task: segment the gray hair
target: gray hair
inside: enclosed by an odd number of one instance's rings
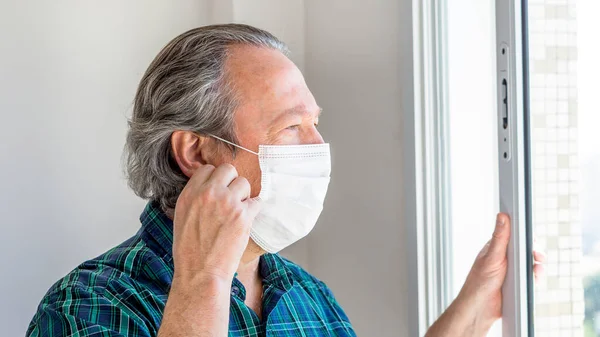
[[[129,187],[140,197],[158,202],[163,210],[170,213],[174,210],[177,199],[188,179],[181,171],[172,154],[170,143],[172,133],[178,130],[191,131],[201,134],[211,134],[237,143],[234,130],[234,112],[238,105],[233,86],[228,78],[225,66],[230,45],[249,45],[274,49],[288,55],[288,50],[285,44],[266,31],[246,25],[236,24],[226,24],[201,27],[187,31],[174,39],[163,48],[150,65],[140,82],[135,98],[132,117],[128,123],[129,127],[124,152],[125,169]]]

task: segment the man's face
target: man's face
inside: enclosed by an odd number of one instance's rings
[[[323,143],[323,139],[316,128],[321,110],[307,86],[299,69],[284,55],[277,50],[247,46],[233,46],[226,66],[228,74],[239,100],[239,106],[235,113],[234,120],[239,145],[257,152],[260,144],[279,145],[318,144]],[[237,152],[233,160],[230,154],[223,153],[216,165],[228,162],[234,165],[240,175],[248,179],[252,188],[251,197],[259,195],[261,174],[257,155],[242,150]]]

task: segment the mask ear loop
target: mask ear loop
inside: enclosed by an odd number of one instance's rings
[[[257,155],[257,156],[259,155],[258,153],[241,146],[229,141],[211,134],[208,134],[209,136],[219,140],[223,142],[233,146],[251,153]]]

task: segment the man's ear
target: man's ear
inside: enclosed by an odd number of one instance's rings
[[[170,141],[171,151],[173,157],[183,174],[190,178],[199,167],[207,163],[207,159],[206,157],[209,152],[207,146],[210,141],[210,137],[201,136],[189,131],[183,131],[179,130],[172,133]]]

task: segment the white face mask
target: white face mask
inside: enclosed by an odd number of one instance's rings
[[[275,253],[304,237],[313,229],[322,210],[325,197],[330,179],[331,165],[329,144],[293,145],[260,145],[258,153],[247,149],[215,136],[210,135],[215,138],[249,152],[258,155],[262,174],[261,183],[261,190],[258,198],[262,204],[262,209],[255,219],[251,231],[250,236],[261,248],[270,253]]]

